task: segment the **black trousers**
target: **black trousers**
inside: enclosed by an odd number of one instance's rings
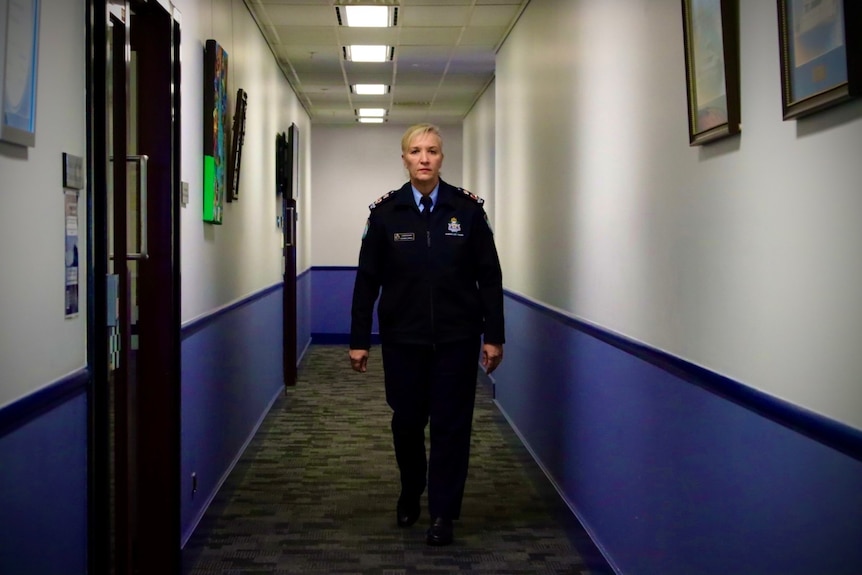
[[[459,519],[468,467],[473,414],[475,401],[480,340],[476,338],[453,343],[429,345],[382,344],[382,352],[387,402],[393,411],[391,426],[395,453],[401,477],[402,497],[418,498],[425,489],[427,479],[429,515],[433,518]],[[430,456],[426,457],[425,429],[430,419]]]

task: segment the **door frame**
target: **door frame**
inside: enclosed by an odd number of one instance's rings
[[[291,124],[285,137],[286,147],[282,177],[284,181],[279,183],[282,193],[283,257],[283,378],[285,387],[295,386],[297,381],[297,245],[298,241],[297,226],[298,222],[297,199],[299,195],[300,153],[299,129],[295,122]]]
[[[180,14],[163,0],[87,0],[87,165],[88,302],[87,357],[92,379],[88,402],[89,467],[88,496],[89,574],[180,573],[180,372],[181,368],[180,281]],[[109,269],[108,220],[109,159],[115,150],[108,150],[108,80],[106,65],[111,57],[107,31],[110,7],[125,21],[126,46],[136,45],[138,76],[147,87],[147,98],[137,98],[137,154],[150,156],[148,169],[147,220],[148,253],[141,266],[138,305],[149,310],[139,318],[139,340],[150,342],[138,350],[137,387],[130,392],[129,413],[119,413],[111,403],[107,323],[109,292],[106,279]],[[130,333],[123,335],[123,354],[131,350]],[[113,196],[125,195],[123,176],[113,180],[124,188]],[[112,411],[122,419],[112,425]],[[118,432],[119,441],[113,441],[110,434]],[[116,152],[127,155],[122,144]],[[131,391],[123,388],[115,397]],[[128,70],[128,49],[124,68]]]
[[[108,56],[108,9],[106,0],[87,0],[86,43],[89,50],[86,65],[87,105],[87,236],[88,240],[87,291],[87,359],[92,379],[88,403],[88,572],[99,575],[112,573],[113,562],[111,536],[111,499],[108,495],[111,489],[110,394],[108,390],[108,377],[105,367],[108,362],[108,346],[104,328],[107,324],[107,289],[108,251],[107,228],[107,193],[109,172],[105,160],[109,155],[106,135],[109,123],[104,112],[108,107],[106,64]]]

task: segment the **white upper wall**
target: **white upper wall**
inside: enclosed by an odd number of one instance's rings
[[[463,152],[464,176],[463,187],[485,199],[484,209],[493,225],[494,218],[495,162],[495,84],[492,82],[476,103],[463,124]]]
[[[312,229],[312,260],[314,266],[357,266],[363,228],[372,202],[388,191],[399,188],[409,179],[401,158],[401,139],[408,126],[385,125],[315,126],[311,146],[313,188],[311,194],[313,212]],[[440,125],[444,157],[440,178],[459,187],[462,177],[462,130],[460,126]]]
[[[678,0],[547,0],[530,4],[498,55],[496,83],[496,236],[507,288],[581,319],[671,353],[753,387],[862,429],[862,356],[857,349],[862,337],[862,260],[856,252],[862,241],[862,164],[858,159],[862,132],[862,101],[846,104],[801,121],[782,121],[776,3],[740,2],[742,135],[704,147],[688,147],[681,5]]]
[[[181,14],[182,102],[182,180],[189,183],[189,204],[181,210],[182,321],[187,322],[282,281],[281,232],[275,225],[281,208],[275,193],[275,136],[296,122],[300,132],[299,252],[297,266],[300,273],[311,266],[310,146],[311,130],[309,119],[280,70],[242,0],[177,0],[174,4]],[[41,0],[36,147],[26,149],[0,142],[0,325],[0,408],[86,366],[86,231],[87,227],[86,192],[79,199],[79,316],[64,319],[64,246],[65,224],[61,161],[63,153],[86,157],[86,32],[85,1]],[[229,53],[228,85],[231,117],[237,87],[246,90],[249,96],[239,201],[226,206],[223,226],[202,223],[202,100],[203,48],[207,38],[217,39]]]
[[[292,122],[298,125],[300,137],[300,193],[297,201],[299,245],[297,268],[299,273],[311,266],[310,229],[310,121],[276,63],[257,26],[242,0],[178,0],[175,4],[182,14],[182,111],[183,125],[182,180],[188,182],[190,201],[181,213],[182,321],[187,322],[282,281],[282,230],[278,227],[276,218],[281,215],[281,199],[275,194],[275,142],[277,133],[287,132]],[[203,108],[202,83],[204,46],[207,39],[216,39],[228,53],[229,122],[233,115],[236,91],[240,87],[248,93],[245,139],[243,148],[239,200],[225,204],[222,226],[202,222],[202,174]]]
[[[65,0],[42,0],[37,84],[36,147],[26,148],[0,142],[0,329],[0,408],[85,366],[86,310],[86,196],[81,192],[79,200],[79,315],[65,320],[65,233],[64,194],[62,184],[62,153],[86,158],[85,3]]]

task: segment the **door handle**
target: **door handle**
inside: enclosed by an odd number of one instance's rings
[[[295,243],[296,222],[295,211],[295,207],[289,207],[285,210],[287,211],[287,218],[289,225],[287,236],[286,247],[293,247]]]
[[[127,165],[137,165],[136,174],[137,174],[136,183],[139,194],[138,205],[138,217],[137,228],[139,232],[140,242],[139,252],[128,253],[125,259],[139,261],[148,259],[147,235],[147,171],[148,155],[134,155],[126,157]],[[110,254],[109,259],[114,260],[114,255]]]

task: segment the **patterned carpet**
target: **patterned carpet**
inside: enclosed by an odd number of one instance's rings
[[[183,551],[185,575],[242,574],[417,575],[453,573],[510,575],[529,574],[599,575],[612,573],[492,402],[490,386],[480,383],[476,405],[470,469],[461,518],[455,525],[455,544],[441,548],[428,547],[423,539],[429,518],[424,495],[421,521],[408,530],[396,527],[394,509],[399,487],[389,428],[390,413],[384,399],[379,348],[373,349],[367,374],[351,371],[344,346],[311,346],[301,364],[297,384],[278,400]]]

